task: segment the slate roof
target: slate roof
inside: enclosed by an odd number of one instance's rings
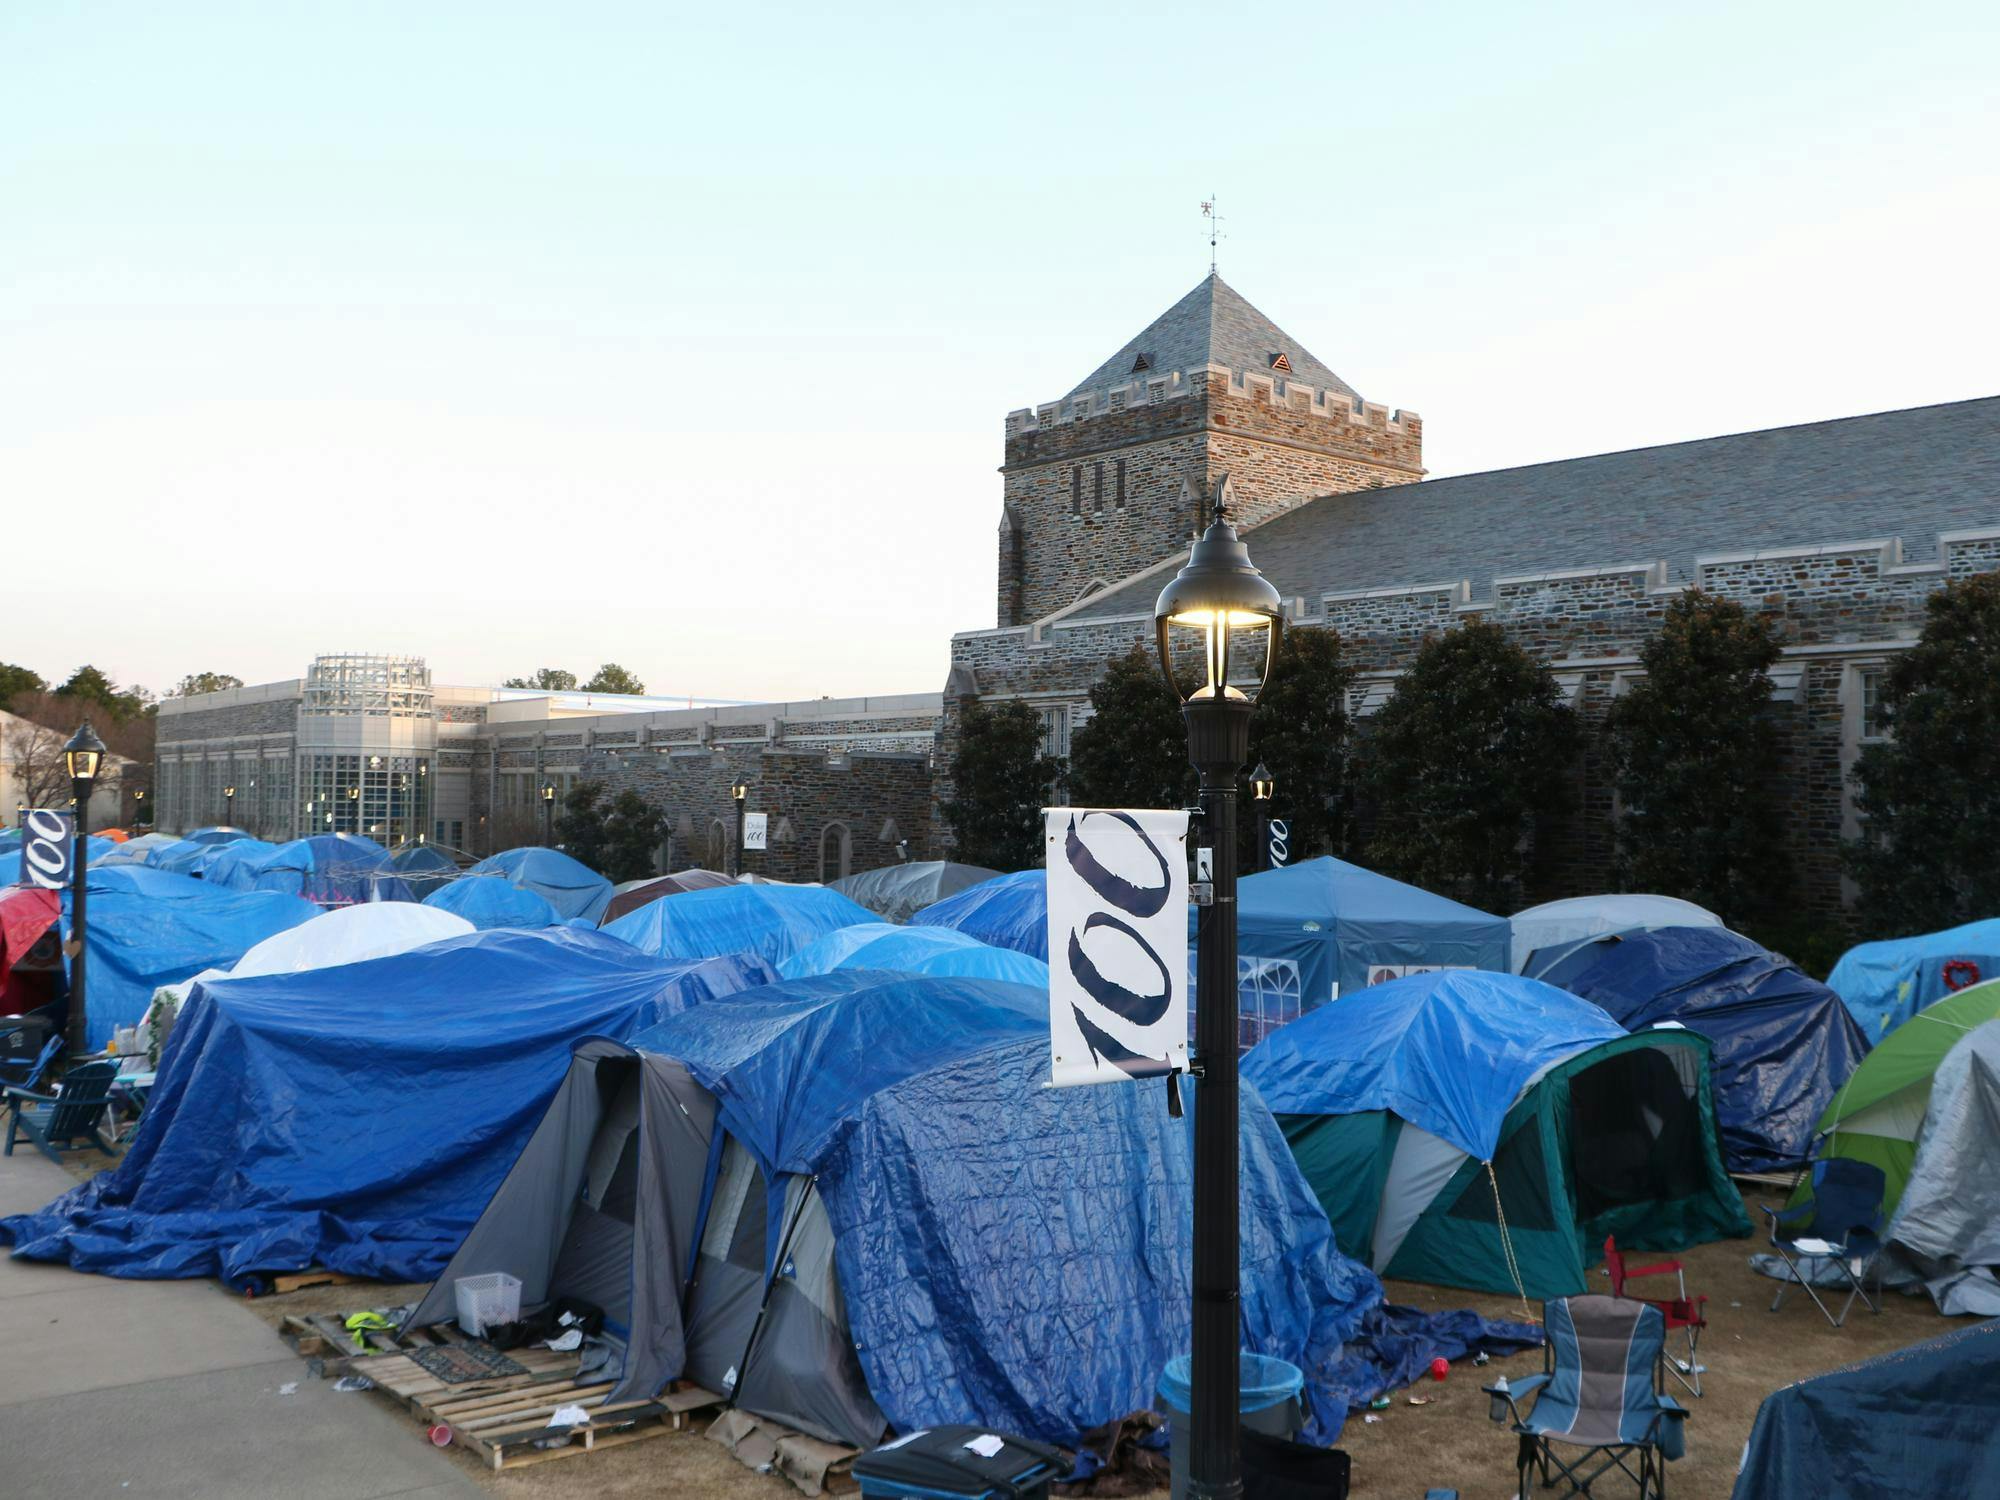
[[[1272,371],[1272,356],[1283,353],[1289,362],[1288,380],[1352,396],[1359,394],[1213,272],[1064,397],[1130,382],[1136,356],[1146,354],[1154,371],[1184,370],[1212,363],[1237,371]]]
[[[1900,537],[1907,562],[1935,560],[1938,532],[2000,524],[2000,396],[1746,433],[1318,498],[1245,533],[1255,562],[1285,596],[1303,596],[1311,605],[1325,592],[1471,580],[1474,599],[1489,599],[1494,577],[1666,560],[1669,579],[1687,581],[1696,555]],[[1149,613],[1163,580],[1157,573],[1100,595],[1067,619]]]

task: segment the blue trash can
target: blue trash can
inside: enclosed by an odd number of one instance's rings
[[[1303,1425],[1301,1398],[1304,1377],[1298,1367],[1275,1357],[1241,1352],[1239,1370],[1239,1413],[1241,1426],[1272,1436],[1296,1440]],[[1190,1356],[1178,1356],[1169,1361],[1157,1387],[1159,1397],[1166,1404],[1171,1436],[1171,1500],[1185,1500],[1188,1474],[1191,1410]]]

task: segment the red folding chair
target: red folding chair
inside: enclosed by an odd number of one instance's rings
[[[1683,1264],[1677,1259],[1641,1267],[1628,1267],[1612,1236],[1608,1237],[1603,1247],[1614,1296],[1645,1302],[1662,1312],[1669,1335],[1676,1330],[1686,1330],[1689,1353],[1685,1360],[1669,1356],[1665,1362],[1667,1370],[1695,1397],[1701,1397],[1700,1376],[1703,1368],[1698,1361],[1698,1339],[1707,1326],[1705,1315],[1706,1295],[1689,1298]],[[1663,1274],[1676,1275],[1679,1296],[1667,1299],[1646,1299],[1627,1292],[1627,1279]]]

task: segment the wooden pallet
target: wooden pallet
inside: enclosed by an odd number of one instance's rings
[[[508,1391],[438,1401],[427,1410],[435,1423],[449,1428],[452,1441],[476,1454],[495,1471],[512,1470],[660,1437],[682,1428],[695,1414],[718,1404],[721,1398],[693,1387],[650,1401],[607,1403],[615,1381],[584,1384],[542,1382]],[[589,1423],[565,1427],[550,1426],[550,1417],[564,1406],[579,1406],[591,1413]],[[542,1442],[558,1442],[559,1446],[539,1447]]]
[[[303,1357],[326,1359],[329,1369],[387,1353],[401,1353],[412,1348],[431,1347],[453,1342],[466,1342],[464,1335],[449,1323],[417,1329],[396,1331],[365,1330],[365,1344],[344,1326],[347,1314],[286,1315],[279,1326],[280,1336]]]

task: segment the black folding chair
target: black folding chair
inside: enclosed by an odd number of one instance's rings
[[[1880,1313],[1879,1299],[1870,1297],[1862,1281],[1882,1248],[1879,1237],[1886,1186],[1885,1174],[1878,1166],[1835,1156],[1814,1162],[1811,1172],[1812,1198],[1796,1207],[1783,1209],[1759,1205],[1770,1221],[1771,1243],[1788,1269],[1834,1327],[1841,1327],[1857,1294],[1872,1312]],[[1823,1301],[1811,1278],[1810,1268],[1819,1265],[1834,1265],[1852,1288],[1837,1317]],[[1789,1284],[1781,1282],[1769,1310],[1777,1312]]]

